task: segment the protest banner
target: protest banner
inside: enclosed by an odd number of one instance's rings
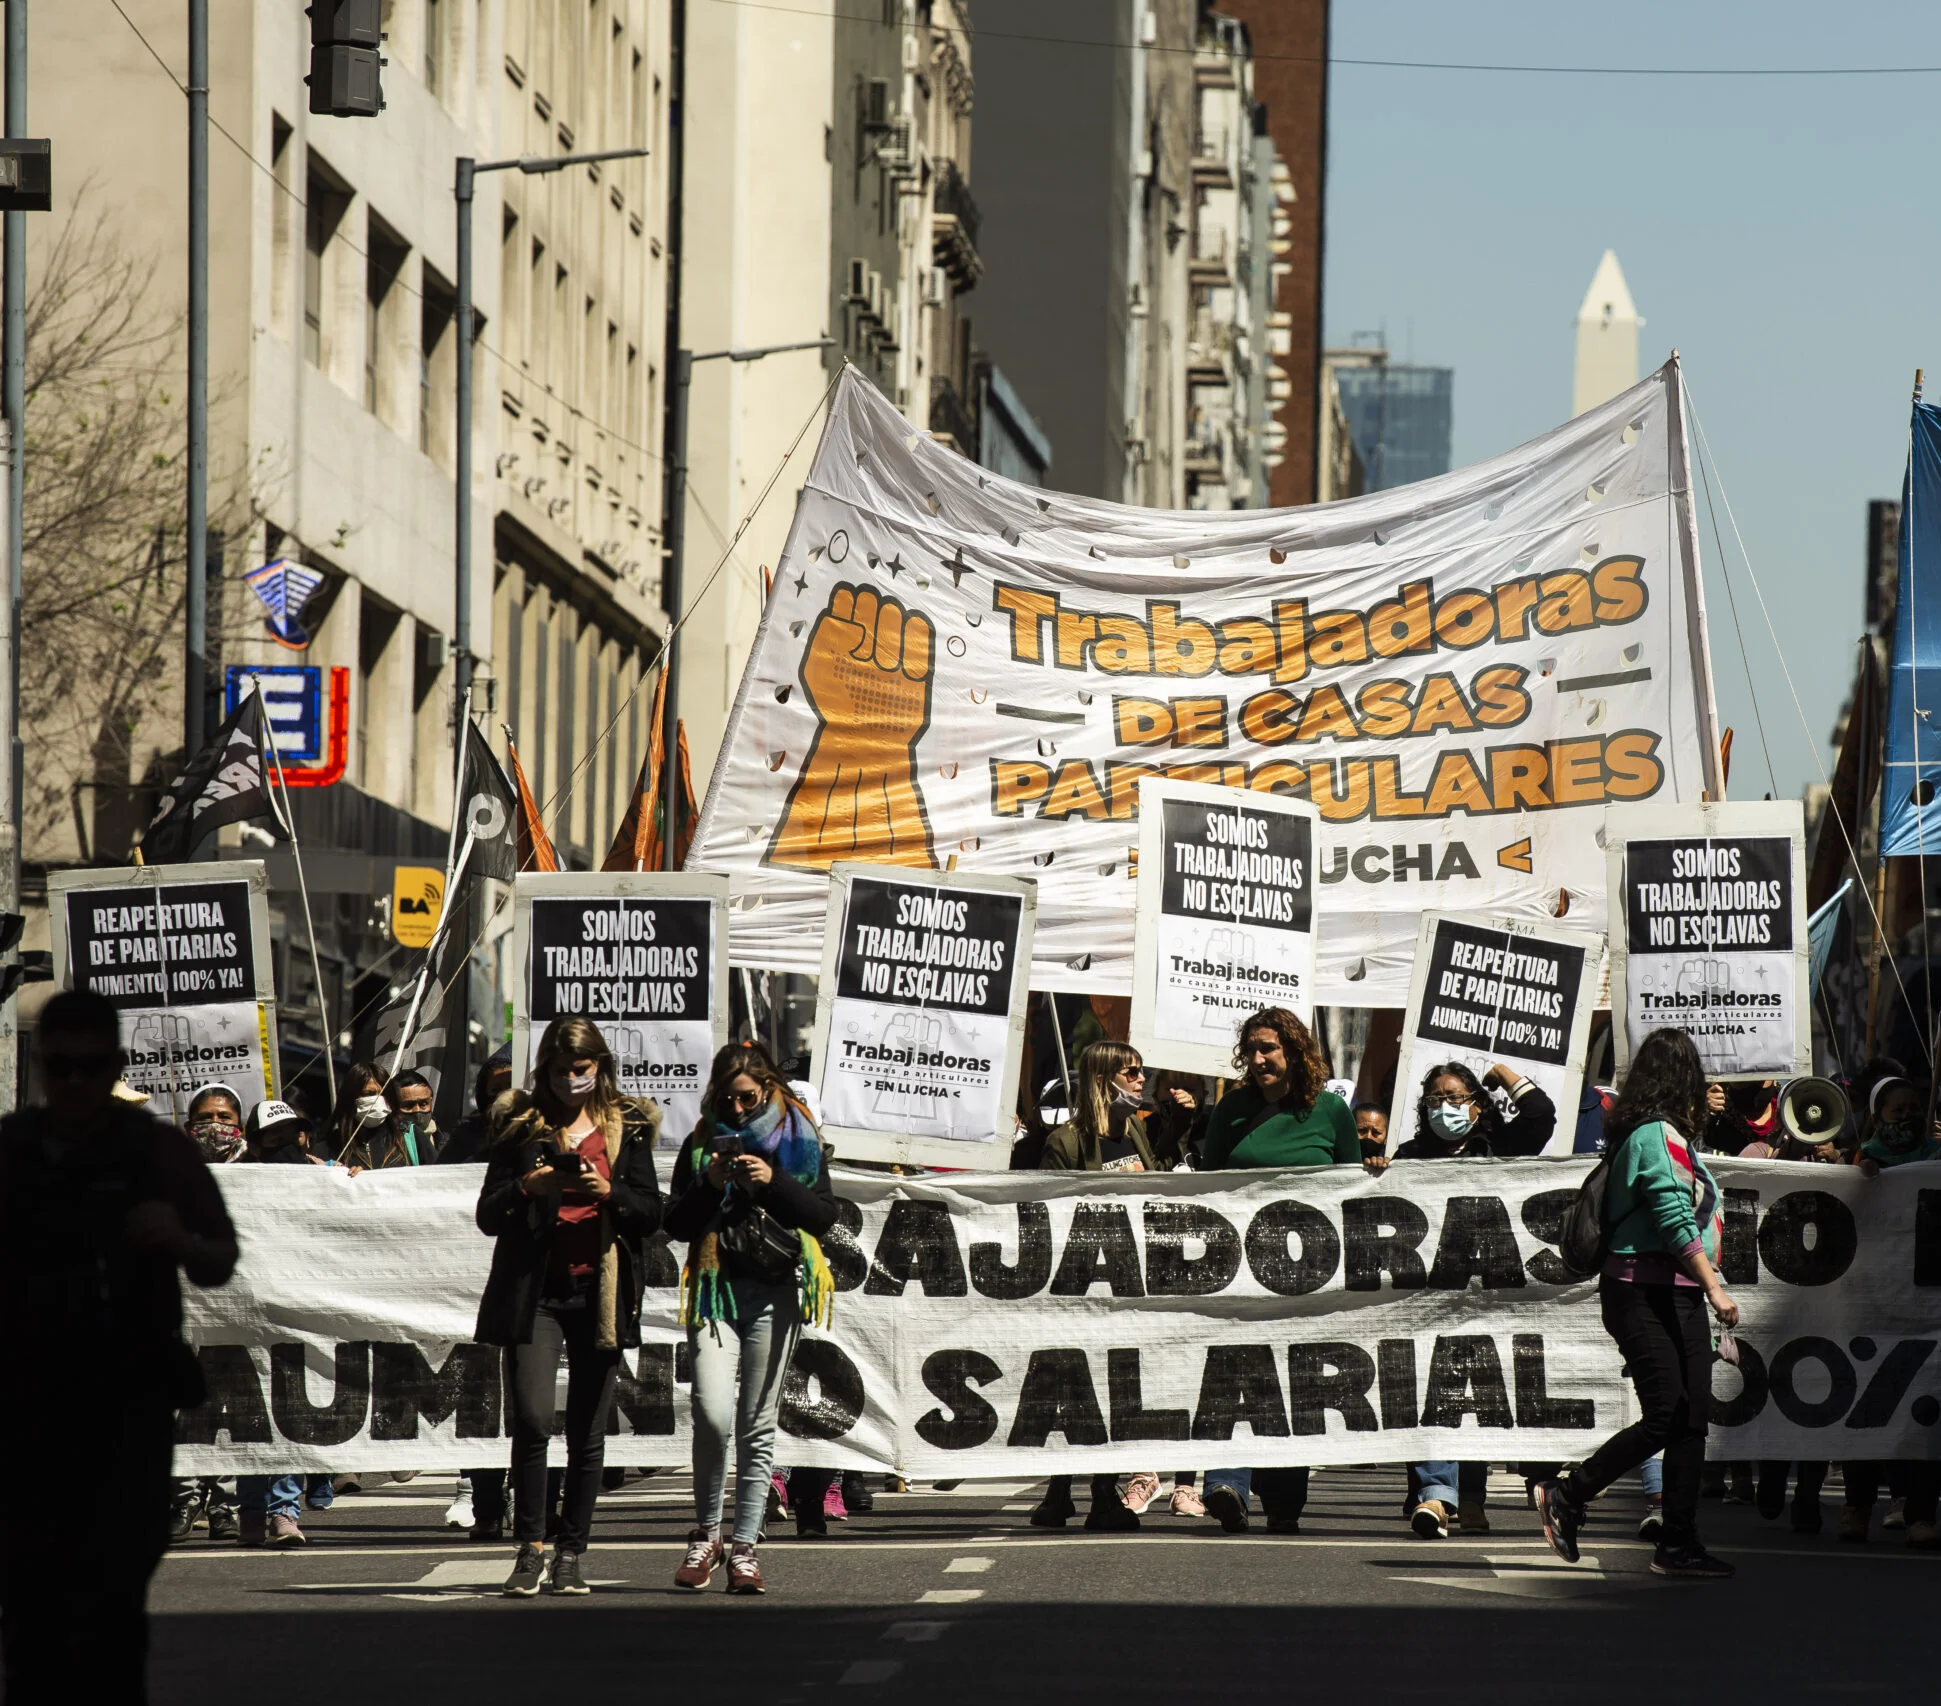
[[[834,867],[813,1038],[813,1077],[823,1132],[849,1158],[976,1169],[1005,1166],[1013,1138],[1027,991],[1022,969],[1030,962],[1036,887],[1030,880],[902,871],[861,864]]]
[[[1503,1064],[1540,1087],[1557,1107],[1558,1125],[1544,1153],[1570,1154],[1590,1026],[1604,950],[1602,937],[1513,918],[1432,914],[1423,916],[1401,1039],[1389,1125],[1391,1151],[1415,1134],[1423,1076],[1441,1065],[1459,1061],[1481,1081],[1493,1065]]]
[[[725,878],[682,873],[521,873],[514,878],[514,959],[513,1054],[521,1079],[530,1074],[545,1028],[556,1017],[584,1017],[598,1025],[613,1055],[621,1094],[659,1102],[663,1116],[659,1147],[677,1149],[698,1123],[713,1054],[727,1042],[729,1007]]]
[[[1231,1072],[1236,1027],[1248,1014],[1265,1007],[1285,1007],[1312,1021],[1316,926],[1312,876],[1317,814],[1311,804],[1237,789],[1147,778],[1141,781],[1134,967],[1129,1039],[1149,1065],[1223,1076]]]
[[[1333,920],[1317,944],[1315,1002],[1401,1006],[1424,909],[1554,918],[1563,894],[1572,927],[1605,930],[1605,865],[1594,838],[1606,803],[1722,795],[1677,366],[1673,362],[1631,389],[1506,456],[1403,488],[1292,511],[1164,512],[1050,493],[987,473],[921,435],[860,375],[842,375],[740,686],[687,865],[734,878],[733,964],[814,973],[834,863],[851,860],[1035,877],[1041,888],[1031,987],[1128,996],[1134,983],[1134,886],[1128,879],[1142,777],[1209,783],[1310,800],[1318,812],[1315,881]]]
[[[1600,1324],[1596,1281],[1571,1281],[1553,1250],[1568,1205],[1591,1163],[1583,1159],[1396,1164],[1379,1179],[1352,1167],[1276,1173],[1099,1175],[1033,1173],[920,1179],[837,1171],[841,1224],[823,1242],[838,1292],[829,1330],[806,1329],[785,1388],[778,1456],[795,1465],[856,1467],[928,1478],[1127,1470],[1161,1451],[1168,1468],[1579,1458],[1636,1413],[1619,1354]],[[504,1434],[500,1351],[470,1341],[493,1244],[471,1222],[481,1169],[447,1167],[361,1174],[321,1169],[218,1169],[244,1255],[229,1287],[187,1293],[187,1330],[209,1383],[211,1402],[178,1418],[177,1475],[458,1467],[488,1460]],[[1716,1368],[1709,1454],[1716,1459],[1931,1458],[1941,1454],[1941,1215],[1932,1212],[1941,1163],[1909,1165],[1867,1180],[1857,1169],[1717,1159],[1726,1223],[1720,1268],[1742,1311],[1739,1369]],[[690,1454],[686,1331],[676,1323],[676,1258],[654,1242],[640,1349],[624,1351],[608,1464],[683,1464]]]
[[[1618,1074],[1625,1072],[1631,1053],[1652,1029],[1674,1025],[1690,1032],[1709,1077],[1781,1079],[1813,1072],[1810,996],[1810,944],[1806,920],[1803,809],[1799,801],[1767,801],[1613,809],[1606,816],[1605,836],[1615,914],[1611,936],[1611,993]]]
[[[55,982],[63,987],[94,989],[119,1010],[128,1084],[153,1098],[150,1109],[160,1118],[182,1122],[195,1089],[216,1079],[236,1090],[245,1111],[275,1092],[277,1035],[265,868],[258,860],[49,872],[48,880]]]

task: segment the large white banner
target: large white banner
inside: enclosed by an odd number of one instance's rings
[[[1769,1079],[1809,1074],[1813,1071],[1803,809],[1798,800],[1615,809],[1607,817],[1606,836],[1613,897],[1620,897],[1611,940],[1611,986],[1618,1074],[1627,1070],[1630,1055],[1653,1029],[1672,1025],[1689,1031],[1710,1077]]]
[[[1552,1246],[1587,1161],[1398,1163],[1379,1179],[1352,1168],[1225,1175],[1000,1174],[927,1179],[838,1173],[844,1228],[825,1242],[838,1290],[832,1331],[806,1333],[785,1391],[779,1460],[940,1476],[1424,1460],[1578,1458],[1635,1413],[1590,1282],[1569,1281]],[[236,1167],[218,1170],[244,1253],[229,1287],[188,1293],[188,1327],[213,1391],[210,1404],[179,1419],[177,1474],[461,1467],[504,1459],[499,1352],[469,1343],[491,1249],[470,1218],[482,1168],[453,1166],[345,1176],[341,1170]],[[1723,1459],[1941,1456],[1941,1163],[1906,1166],[1870,1181],[1848,1167],[1718,1161],[1727,1212],[1721,1267],[1743,1311],[1740,1369],[1717,1368],[1711,1455]],[[626,1352],[609,1463],[673,1465],[689,1459],[686,1333],[675,1324],[675,1259],[662,1250],[637,1352]]]
[[[1606,802],[1719,796],[1717,744],[1677,371],[1671,363],[1639,385],[1507,456],[1415,485],[1340,503],[1286,511],[1166,512],[1048,493],[989,475],[920,434],[853,370],[842,377],[736,700],[688,865],[732,877],[735,964],[816,971],[831,865],[848,859],[1035,877],[1041,888],[1032,987],[1130,994],[1138,781],[1155,776],[1302,796],[1318,808],[1317,899],[1338,922],[1320,938],[1316,1001],[1400,1006],[1422,910],[1491,911],[1603,930],[1606,871],[1595,837]]]

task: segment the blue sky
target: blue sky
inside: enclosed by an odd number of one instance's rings
[[[1384,325],[1396,354],[1455,368],[1455,462],[1477,461],[1553,426],[1569,414],[1576,310],[1604,248],[1616,249],[1641,314],[1640,367],[1649,372],[1676,346],[1812,733],[1802,723],[1721,514],[1748,663],[1742,663],[1708,522],[1699,511],[1721,719],[1736,729],[1731,797],[1758,798],[1769,787],[1758,722],[1762,717],[1777,794],[1787,797],[1818,776],[1864,626],[1862,580],[1867,499],[1898,495],[1913,371],[1924,365],[1941,393],[1941,230],[1937,230],[1934,112],[1941,76],[1766,78],[1541,76],[1378,69],[1339,64],[1351,57],[1528,64],[1726,66],[1941,65],[1941,6],[1907,4],[1636,0],[1625,8],[1412,0],[1335,0],[1325,301],[1329,342]]]

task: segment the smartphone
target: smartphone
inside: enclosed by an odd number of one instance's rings
[[[588,1168],[588,1164],[584,1156],[576,1151],[569,1150],[560,1152],[554,1159],[552,1163],[555,1169],[565,1174],[584,1175]]]

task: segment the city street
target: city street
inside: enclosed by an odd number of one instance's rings
[[[1039,1488],[996,1482],[886,1496],[824,1540],[796,1541],[792,1525],[762,1548],[766,1598],[684,1593],[670,1585],[688,1518],[686,1473],[663,1472],[603,1498],[585,1571],[595,1590],[586,1600],[499,1601],[511,1545],[478,1547],[438,1526],[452,1483],[429,1476],[342,1499],[330,1513],[305,1516],[306,1551],[249,1553],[196,1540],[169,1555],[154,1583],[153,1699],[202,1705],[249,1699],[434,1703],[636,1690],[678,1699],[726,1686],[748,1701],[795,1703],[850,1689],[915,1700],[1154,1699],[1206,1691],[1257,1699],[1271,1691],[1490,1702],[1639,1700],[1682,1678],[1715,1699],[1905,1698],[1932,1678],[1925,1642],[1855,1640],[1852,1619],[1873,1604],[1917,1606],[1941,1584],[1941,1555],[1907,1553],[1901,1534],[1876,1531],[1865,1548],[1835,1543],[1839,1479],[1828,1484],[1825,1533],[1805,1539],[1743,1507],[1702,1506],[1706,1537],[1741,1573],[1728,1585],[1665,1582],[1648,1574],[1635,1483],[1613,1490],[1587,1528],[1581,1565],[1565,1568],[1546,1549],[1517,1477],[1495,1473],[1489,1535],[1422,1542],[1400,1520],[1401,1468],[1317,1471],[1301,1536],[1223,1535],[1210,1523],[1149,1514],[1139,1534],[1042,1533],[1024,1522]]]

